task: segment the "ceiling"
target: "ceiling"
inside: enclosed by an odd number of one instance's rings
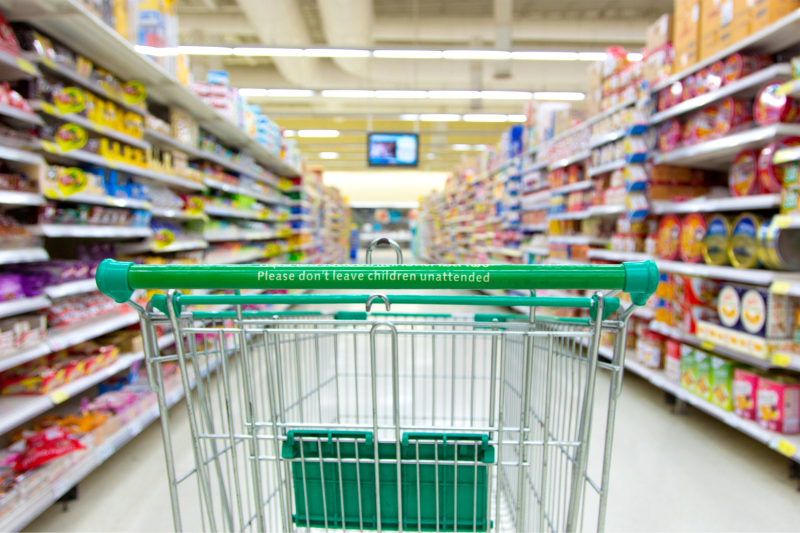
[[[597,52],[617,44],[638,52],[644,44],[645,28],[663,13],[672,11],[672,0],[178,0],[179,40],[181,45],[263,46],[286,48],[410,49],[427,50],[469,49],[490,50]],[[207,69],[227,69],[234,87],[270,89],[313,89],[314,96],[304,98],[257,96],[247,98],[286,129],[337,129],[341,136],[331,139],[297,139],[309,162],[337,169],[364,168],[366,131],[423,131],[421,154],[433,154],[421,160],[428,170],[449,170],[464,154],[451,148],[455,145],[481,146],[495,143],[508,123],[429,123],[397,120],[401,114],[442,113],[522,114],[522,100],[361,98],[325,98],[318,92],[326,89],[522,91],[558,91],[587,92],[587,61],[517,61],[358,58],[191,56],[193,78],[203,80]],[[319,160],[319,152],[338,152],[338,160]],[[426,130],[435,128],[435,137],[429,138]]]

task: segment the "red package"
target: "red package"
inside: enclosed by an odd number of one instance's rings
[[[658,143],[659,151],[664,152],[668,152],[676,148],[680,141],[681,137],[681,125],[677,119],[673,118],[665,121],[659,126],[658,133]]]
[[[751,371],[740,368],[735,368],[732,388],[734,411],[739,417],[748,420],[756,420],[756,397],[758,385],[758,375]]]
[[[749,112],[749,107],[746,101],[735,99],[731,97],[726,97],[719,102],[717,120],[715,126],[715,132],[718,137],[724,136],[734,130],[739,126],[751,120]]]
[[[796,123],[800,118],[800,101],[782,94],[776,93],[782,83],[776,81],[765,85],[759,92],[754,102],[753,113],[756,123],[763,126],[780,122],[785,123]]]
[[[762,66],[762,57],[752,54],[741,54],[737,53],[732,55],[726,59],[725,64],[724,73],[725,83],[731,83],[739,79],[743,78],[772,63],[771,59],[767,58],[763,60],[764,64]]]
[[[688,132],[689,135],[687,139],[693,144],[705,142],[716,138],[716,127],[717,117],[719,113],[719,106],[715,105],[711,105],[702,109],[693,116],[692,125]]]
[[[697,96],[697,79],[695,75],[689,75],[682,81],[683,89],[682,99],[684,101],[688,100]]]
[[[72,452],[86,448],[63,428],[58,426],[53,426],[36,433],[26,439],[26,448],[17,460],[14,466],[14,471],[26,471],[44,464]]]
[[[796,408],[800,400],[800,384],[778,376],[771,378],[760,376],[758,380],[756,419],[761,426],[768,430],[786,434],[795,434],[800,432],[800,411]]]
[[[720,60],[709,65],[705,79],[706,92],[712,92],[718,90],[724,83],[724,65]]]
[[[720,284],[716,281],[706,278],[702,278],[679,275],[673,276],[673,288],[675,301],[684,305],[715,306]]]
[[[771,143],[762,149],[758,157],[757,170],[758,183],[763,193],[780,193],[782,189],[784,172],[784,165],[773,165],[773,158],[776,151],[783,148],[800,145],[800,137],[787,137],[775,142]]]
[[[0,48],[14,56],[19,56],[19,45],[15,33],[10,25],[0,12]]]
[[[709,92],[709,88],[707,84],[708,69],[704,68],[699,71],[695,76],[695,94],[699,96],[705,94]]]
[[[757,174],[757,154],[751,149],[746,149],[739,152],[735,158],[729,171],[729,188],[733,196],[747,196],[755,193],[758,181]]]

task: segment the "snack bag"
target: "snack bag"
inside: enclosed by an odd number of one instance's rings
[[[52,426],[26,438],[25,450],[17,460],[14,466],[15,471],[26,471],[44,464],[74,451],[85,449],[83,445],[63,428],[56,426]]]

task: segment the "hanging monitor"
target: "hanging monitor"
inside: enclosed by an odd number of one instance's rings
[[[414,167],[418,166],[419,146],[419,139],[417,134],[411,133],[368,133],[368,166],[393,167]]]

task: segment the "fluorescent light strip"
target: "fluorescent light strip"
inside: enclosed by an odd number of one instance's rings
[[[573,52],[537,51],[520,51],[520,52],[511,52],[511,58],[517,60],[553,60],[570,61],[577,60],[579,57],[577,53]]]
[[[375,98],[394,98],[398,99],[411,98],[417,99],[422,98],[428,98],[428,91],[412,90],[375,90]]]
[[[297,131],[297,136],[304,138],[333,138],[339,136],[339,130],[312,130],[301,130]]]
[[[462,119],[466,122],[504,122],[508,121],[508,116],[503,114],[465,114]]]
[[[194,55],[205,55],[212,56],[233,55],[233,49],[228,47],[200,46],[178,46],[177,50],[179,54]]]
[[[533,98],[537,100],[555,100],[578,101],[585,99],[585,94],[580,92],[533,92]]]
[[[533,98],[533,93],[525,91],[481,91],[480,97],[483,99],[515,100],[521,99],[525,100]]]
[[[374,97],[374,91],[368,90],[322,90],[320,95],[324,97],[347,98],[370,98]]]
[[[304,50],[300,49],[286,48],[269,48],[247,47],[238,47],[233,49],[233,55],[247,57],[260,57],[264,56],[271,57],[295,57],[304,55]]]
[[[477,60],[504,60],[511,59],[512,53],[508,51],[490,50],[444,50],[442,56],[446,59]]]
[[[419,121],[432,122],[446,122],[457,121],[461,120],[461,116],[457,114],[423,114],[419,115]]]
[[[325,159],[329,160],[338,159],[339,157],[339,153],[335,152],[320,152],[319,154],[319,158],[321,159]]]
[[[377,58],[417,59],[438,59],[443,57],[443,51],[423,50],[376,50],[371,54]]]
[[[298,89],[268,89],[266,96],[273,97],[310,97],[314,95],[314,90]]]
[[[428,98],[451,99],[477,99],[481,97],[480,91],[462,90],[435,90],[431,91],[428,91]]]
[[[361,57],[370,57],[372,53],[368,50],[352,49],[305,49],[304,55],[308,57],[348,58]]]

